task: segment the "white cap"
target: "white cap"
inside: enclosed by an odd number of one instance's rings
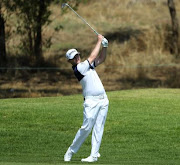
[[[69,60],[74,58],[76,56],[74,55],[81,54],[75,49],[69,49],[66,53],[66,58]]]

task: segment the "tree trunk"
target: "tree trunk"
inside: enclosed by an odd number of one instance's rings
[[[6,66],[6,54],[5,39],[5,21],[1,13],[1,8],[0,11],[0,67],[2,67]]]
[[[177,17],[176,12],[175,5],[173,0],[168,0],[168,5],[172,21],[172,42],[170,48],[171,46],[171,53],[175,55],[177,59],[179,57],[178,42],[179,37],[179,33],[178,29],[179,31],[179,26]]]
[[[42,53],[42,23],[43,25],[42,20],[43,13],[45,9],[45,5],[44,2],[45,4],[44,0],[41,0],[40,3],[39,10],[39,14],[37,20],[38,24],[37,25],[36,31],[35,42],[34,49],[37,61],[37,62],[41,62],[39,61],[43,60]]]
[[[27,28],[28,33],[29,45],[29,54],[32,58],[33,56],[33,52],[34,54],[33,47],[33,41],[31,28]]]
[[[36,33],[35,42],[34,49],[36,58],[38,61],[42,59],[42,38],[41,29],[42,29],[41,25],[38,25]]]

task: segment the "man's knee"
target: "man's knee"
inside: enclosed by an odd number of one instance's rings
[[[90,133],[92,129],[93,125],[93,123],[94,123],[92,118],[88,118],[90,119],[86,119],[81,127],[81,129],[87,132],[88,133]]]

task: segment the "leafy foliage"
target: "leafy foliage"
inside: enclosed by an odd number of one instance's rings
[[[68,2],[64,0],[53,0],[55,1],[49,0],[35,0],[37,1],[31,0],[2,0],[2,2],[7,10],[11,12],[16,14],[18,18],[17,20],[16,29],[16,33],[20,36],[21,40],[21,41],[18,47],[21,51],[21,53],[29,56],[33,58],[38,61],[43,59],[42,58],[42,46],[49,47],[51,46],[51,38],[45,39],[44,43],[43,41],[42,32],[42,28],[44,25],[48,25],[51,21],[50,21],[49,17],[51,13],[49,6],[53,3],[60,4]],[[72,7],[76,10],[78,6],[81,2],[87,2],[85,1],[79,0],[75,0],[70,2]],[[55,30],[58,30],[63,27],[59,27],[59,28]]]

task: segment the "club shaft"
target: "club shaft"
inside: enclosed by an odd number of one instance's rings
[[[75,9],[71,8],[72,7],[67,4],[66,5],[79,17],[79,18],[93,30],[95,34],[96,32],[97,36],[99,34],[95,29],[90,26],[88,22],[86,22],[86,20],[82,17],[75,11],[73,10]]]

